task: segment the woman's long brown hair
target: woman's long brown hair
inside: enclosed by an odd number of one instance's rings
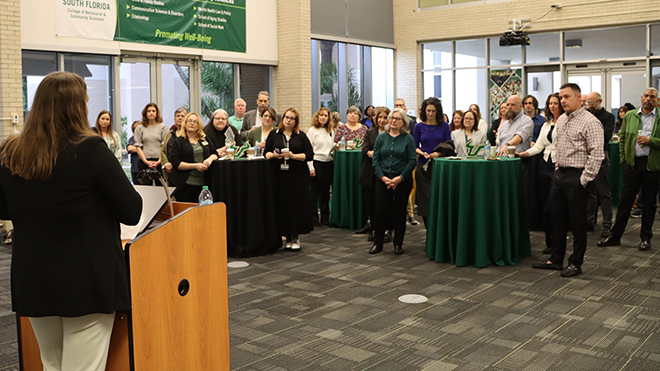
[[[32,107],[25,121],[23,131],[6,139],[2,145],[1,164],[6,167],[15,175],[28,180],[44,180],[50,176],[60,151],[70,145],[78,144],[90,137],[96,135],[90,128],[87,116],[87,99],[86,84],[80,76],[67,72],[53,72],[44,78],[36,91]]]

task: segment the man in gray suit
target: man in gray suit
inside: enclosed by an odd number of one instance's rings
[[[255,110],[251,110],[245,113],[242,129],[241,129],[240,133],[242,141],[245,142],[249,133],[253,128],[258,127],[262,125],[261,117],[263,113],[270,105],[269,93],[266,91],[262,91],[258,93],[257,104],[259,109]],[[273,124],[276,129],[281,120],[281,114],[277,112],[276,122]]]

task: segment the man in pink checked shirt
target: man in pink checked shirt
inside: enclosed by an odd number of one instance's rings
[[[593,183],[604,157],[603,145],[604,137],[602,123],[582,106],[580,86],[569,83],[561,86],[560,92],[561,104],[565,111],[557,120],[557,139],[555,149],[556,169],[551,189],[553,228],[553,240],[552,255],[548,261],[532,264],[533,268],[560,270],[563,277],[572,277],[580,274],[587,243],[587,201],[590,189],[594,187]],[[574,240],[573,253],[568,260],[569,266],[563,270],[563,262],[566,250],[566,239],[569,220],[573,232]]]

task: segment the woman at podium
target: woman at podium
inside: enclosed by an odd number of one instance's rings
[[[32,107],[21,133],[10,137],[1,145],[0,162],[0,218],[13,220],[14,234],[11,274],[12,309],[20,316],[29,318],[39,345],[44,370],[105,370],[111,333],[116,311],[130,310],[127,270],[121,245],[119,223],[138,224],[142,209],[142,201],[103,139],[89,129],[86,84],[80,76],[66,72],[54,72],[45,77],[37,89]]]

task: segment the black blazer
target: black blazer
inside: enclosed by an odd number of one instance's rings
[[[177,137],[172,137],[168,143],[167,149],[168,159],[172,165],[172,171],[169,178],[171,184],[177,187],[181,187],[185,186],[187,180],[192,170],[179,170],[178,167],[181,162],[191,163],[195,163],[193,149],[192,145],[187,138],[175,136]],[[212,154],[216,154],[216,147],[209,141],[203,140],[198,142],[202,144],[204,160]],[[207,170],[205,173],[205,179],[208,172]],[[208,179],[206,181],[208,184]]]
[[[364,136],[362,146],[362,155],[363,153],[362,165],[359,180],[359,184],[363,186],[371,188],[373,185],[375,175],[375,171],[373,167],[372,159],[367,154],[368,151],[372,151],[374,149],[375,141],[379,134],[379,130],[376,124],[376,126],[368,129]]]
[[[5,166],[0,166],[0,218],[13,220],[14,228],[11,279],[12,307],[17,314],[31,317],[54,316],[73,317],[96,313],[130,310],[128,275],[120,238],[120,222],[131,225],[137,224],[141,216],[142,201],[118,162],[101,137],[93,136],[76,145],[61,150],[51,176],[45,180],[26,180],[14,175]]]
[[[205,126],[203,131],[206,135],[206,140],[214,146],[216,150],[225,146],[225,131],[230,129],[234,133],[235,141],[237,146],[242,146],[243,140],[239,134],[238,130],[228,123],[226,127],[223,131],[218,131],[211,122]]]

